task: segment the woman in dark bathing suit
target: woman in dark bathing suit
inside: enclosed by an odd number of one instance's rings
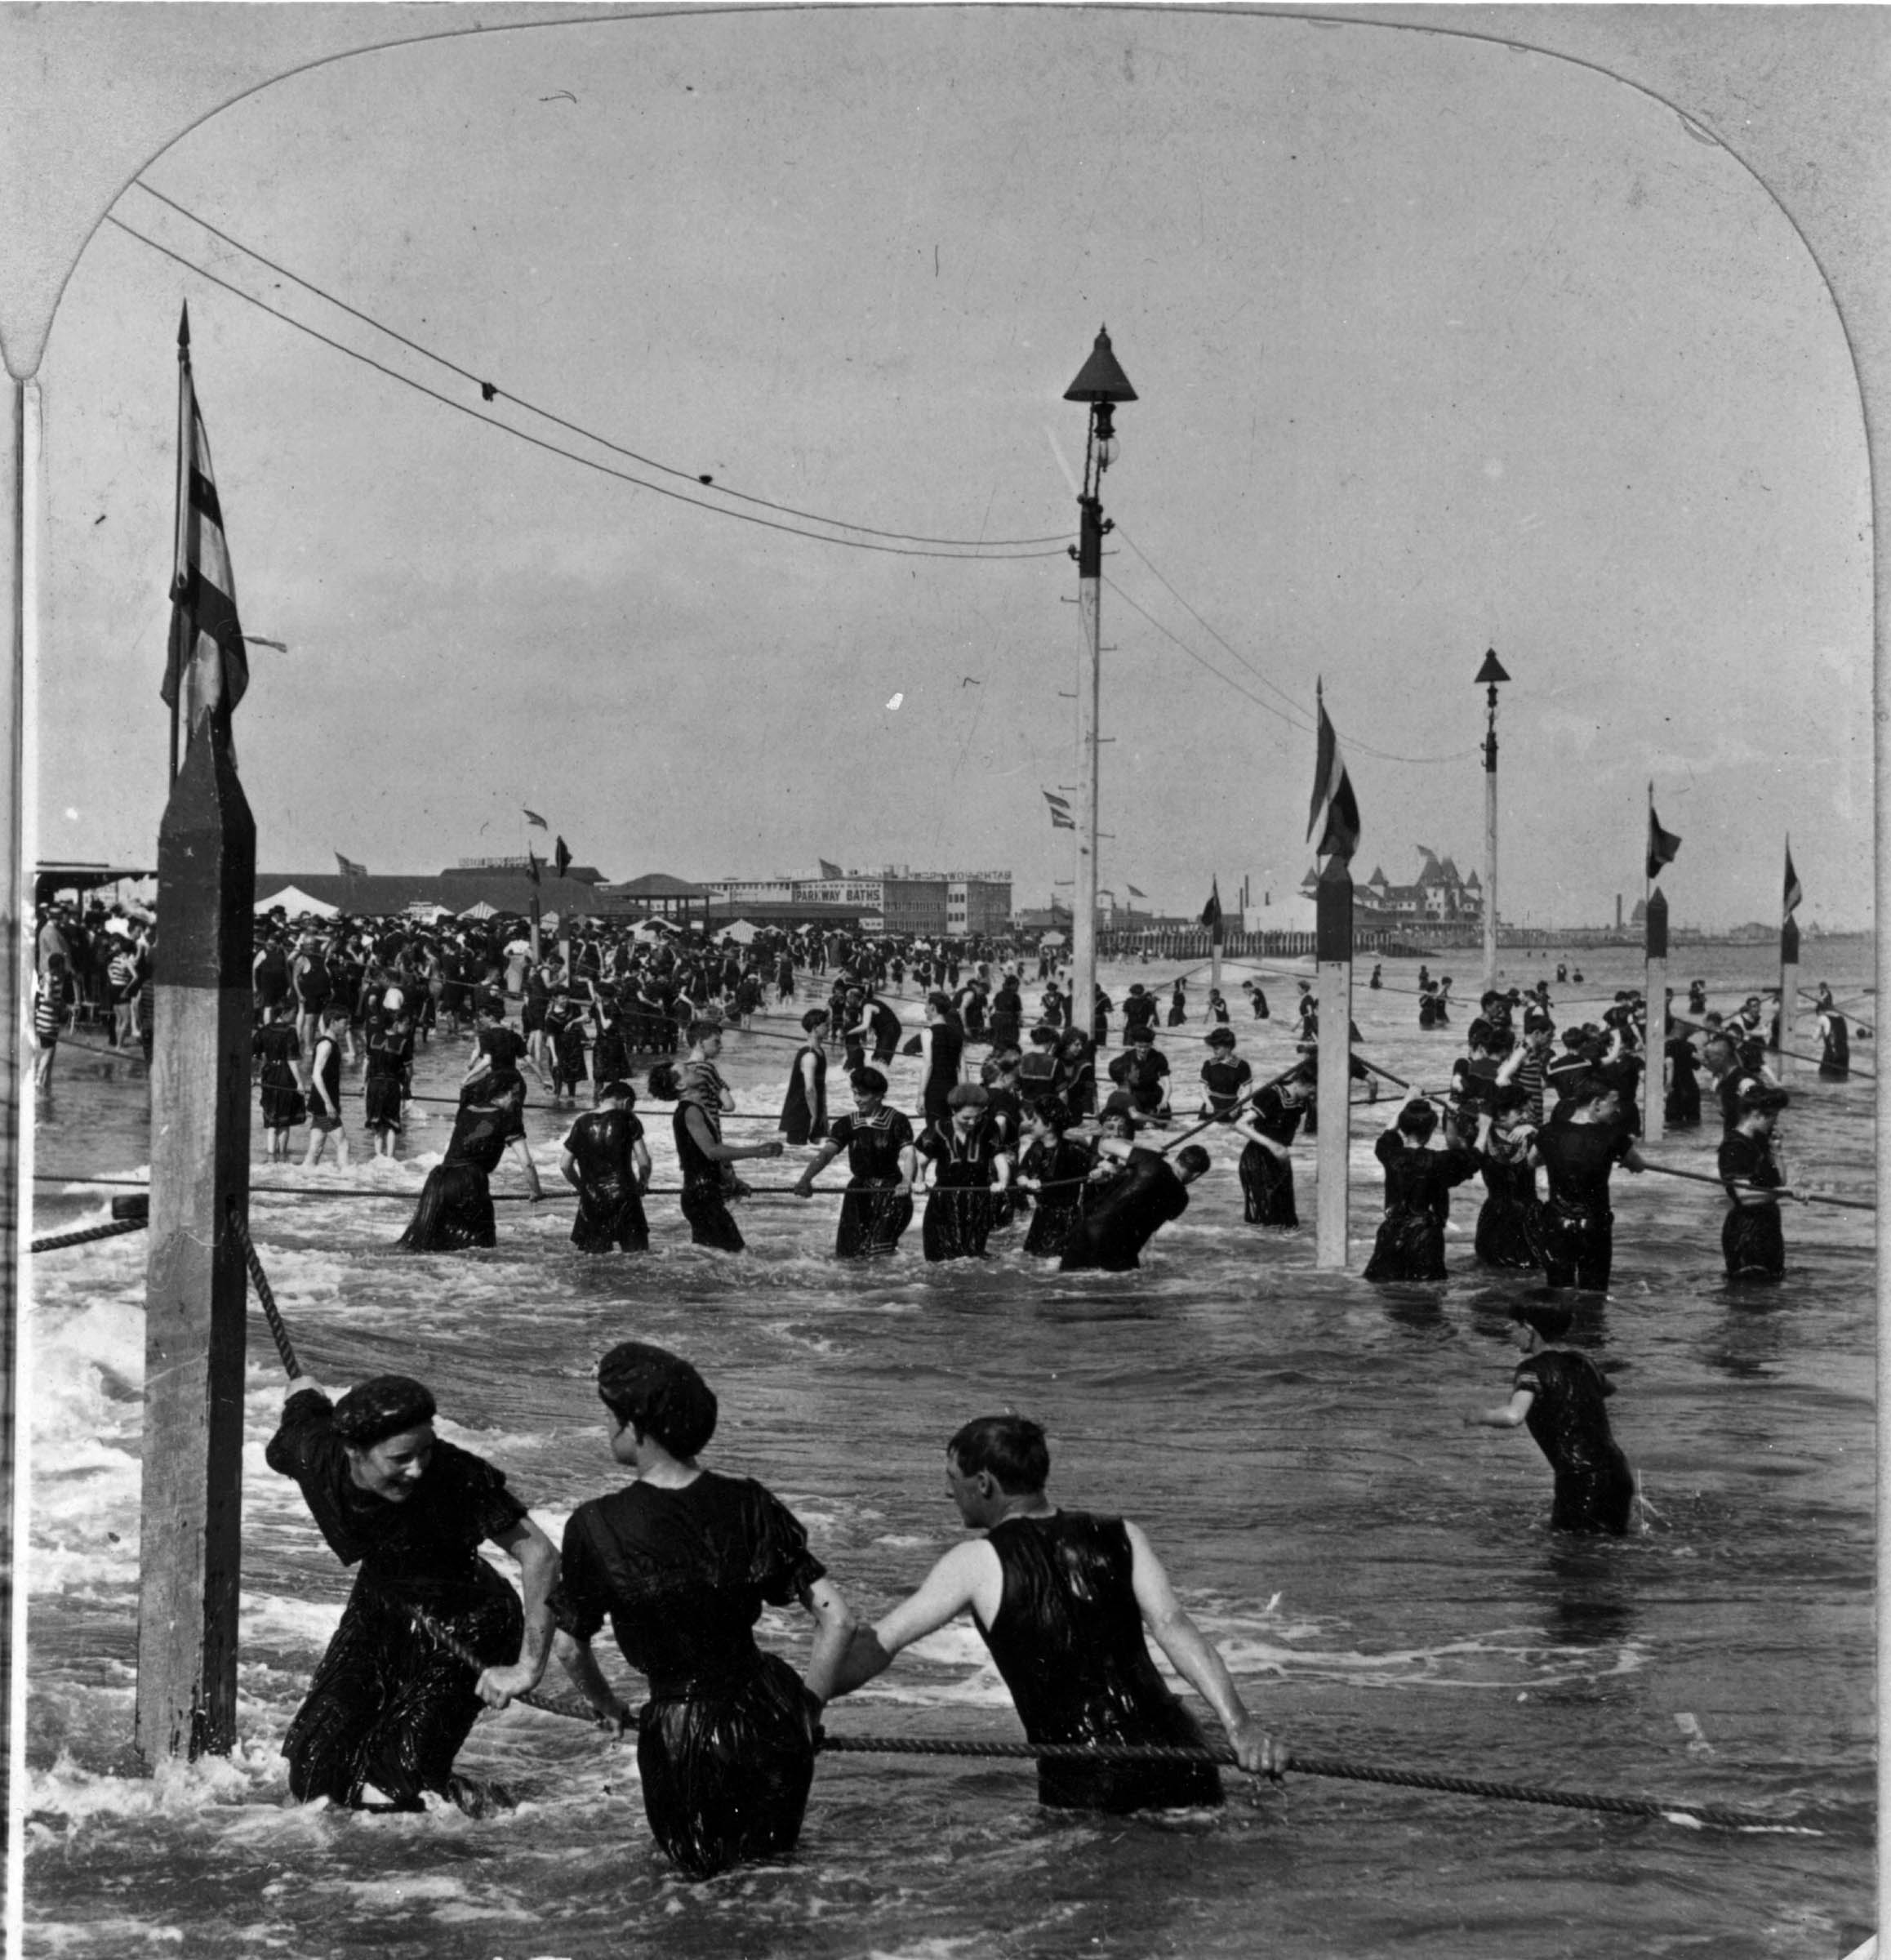
[[[1526,1423],[1555,1475],[1551,1528],[1581,1534],[1624,1535],[1630,1529],[1636,1487],[1635,1473],[1613,1436],[1604,1403],[1614,1387],[1587,1356],[1556,1346],[1567,1334],[1573,1317],[1572,1308],[1545,1305],[1513,1307],[1511,1338],[1525,1355],[1514,1374],[1512,1397],[1504,1406],[1466,1414],[1465,1425],[1512,1428]]]
[[[692,1878],[706,1878],[741,1860],[784,1856],[795,1846],[812,1783],[821,1710],[853,1627],[850,1615],[808,1547],[801,1522],[757,1481],[704,1470],[696,1460],[716,1428],[717,1400],[691,1364],[658,1348],[632,1341],[610,1350],[598,1368],[613,1458],[634,1472],[629,1486],[577,1507],[564,1531],[561,1575],[551,1597],[560,1663],[599,1714],[624,1729],[634,1718],[598,1669],[590,1645],[607,1619],[623,1656],[649,1680],[649,1695],[636,1718],[642,1794],[651,1829],[666,1855]],[[817,1623],[805,1685],[785,1661],[758,1650],[752,1633],[763,1606],[799,1601]]]

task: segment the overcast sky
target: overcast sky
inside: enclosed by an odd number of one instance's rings
[[[136,186],[116,207],[123,222],[457,408],[322,344],[107,225],[65,291],[42,369],[50,443],[49,630],[38,684],[40,853],[151,862],[162,800],[177,309],[185,298],[246,627],[291,649],[257,648],[236,735],[265,871],[418,870],[518,849],[526,804],[610,875],[811,872],[815,861],[1008,868],[1034,902],[1071,871],[1039,791],[1075,782],[1075,498],[1084,417],[1061,399],[1103,322],[1141,399],[1120,412],[1104,606],[1104,885],[1195,909],[1211,875],[1280,892],[1303,874],[1316,676],[1350,761],[1366,828],[1358,870],[1412,877],[1420,842],[1482,867],[1481,657],[1493,644],[1513,677],[1501,707],[1503,912],[1534,923],[1600,921],[1640,894],[1646,782],[1684,849],[1664,880],[1679,924],[1775,917],[1787,830],[1814,921],[1860,924],[1871,911],[1870,526],[1862,422],[1840,322],[1809,254],[1764,190],[1729,153],[1639,91],[1555,59],[1447,35],[1261,17],[932,9],[726,16],[537,28],[358,56],[274,85],[205,124],[148,167],[144,181],[260,253],[502,391],[500,400],[232,248]],[[719,488],[887,532],[1048,553],[964,562],[863,549],[760,528]],[[479,414],[712,505],[686,505],[532,447]],[[524,400],[620,446],[617,452],[524,412]]]

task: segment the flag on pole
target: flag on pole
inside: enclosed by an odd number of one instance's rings
[[[1066,812],[1062,812],[1053,807],[1049,812],[1053,829],[1068,829],[1075,831],[1077,827],[1072,817]]]
[[[1786,849],[1783,896],[1782,924],[1791,924],[1804,895],[1803,888],[1794,866],[1788,839]]]
[[[555,875],[562,880],[564,876],[572,862],[572,856],[562,835],[556,838],[554,859]]]
[[[1360,841],[1362,828],[1359,809],[1350,778],[1340,753],[1336,733],[1324,705],[1323,693],[1316,682],[1318,717],[1316,771],[1307,834],[1310,840],[1317,833],[1316,855],[1337,855],[1349,862]]]
[[[178,467],[171,618],[167,666],[160,697],[174,710],[184,695],[186,728],[193,732],[213,712],[231,712],[247,690],[248,666],[208,441],[194,390],[186,305],[179,331],[180,394]]]
[[[1680,835],[1666,831],[1660,826],[1651,798],[1649,812],[1649,830],[1646,859],[1646,876],[1652,880],[1657,877],[1662,866],[1675,860],[1682,840]]]
[[[1129,896],[1135,898],[1146,898],[1146,894],[1132,884],[1126,884],[1126,889]]]
[[[1069,813],[1071,807],[1067,798],[1043,789],[1041,793],[1052,807]]]
[[[355,878],[368,875],[366,865],[349,859],[339,853],[335,853],[340,876],[346,878]]]
[[[1200,915],[1200,923],[1209,929],[1212,944],[1221,944],[1223,937],[1223,915],[1218,893],[1218,876],[1212,878],[1211,895]]]
[[[550,829],[545,817],[527,808],[522,812],[529,826],[542,829]]]
[[[821,858],[816,858],[821,876],[827,880],[837,880],[843,876],[842,867],[837,863]]]
[[[528,880],[535,888],[540,884],[541,861],[537,860],[528,843],[527,853],[528,864]]]

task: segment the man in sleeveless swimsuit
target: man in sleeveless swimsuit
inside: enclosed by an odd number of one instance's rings
[[[839,1668],[833,1694],[846,1694],[883,1672],[900,1651],[969,1609],[1032,1742],[1155,1744],[1203,1748],[1204,1737],[1193,1715],[1163,1682],[1147,1650],[1146,1628],[1181,1674],[1216,1710],[1243,1770],[1277,1776],[1289,1758],[1246,1710],[1222,1658],[1177,1601],[1164,1570],[1140,1527],[1125,1519],[1059,1509],[1046,1496],[1050,1456],[1042,1428],[1026,1418],[1008,1415],[978,1419],[960,1428],[946,1449],[946,1486],[965,1524],[987,1535],[946,1552],[917,1591],[870,1628],[857,1628]],[[1043,1761],[1039,1765],[1039,1800],[1049,1806],[1115,1812],[1220,1803],[1219,1775],[1212,1764]]]

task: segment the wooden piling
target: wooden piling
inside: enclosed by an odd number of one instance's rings
[[[1353,883],[1346,860],[1335,854],[1320,875],[1316,891],[1316,1000],[1319,1023],[1316,1269],[1343,1272],[1347,1265],[1350,1180]]]
[[[159,829],[151,1159],[136,1746],[145,1762],[229,1752],[234,1734],[240,1541],[246,1267],[230,1212],[247,1223],[255,826],[234,768],[226,715],[213,715],[195,729]]]
[[[1657,887],[1648,898],[1645,912],[1645,973],[1644,995],[1645,1006],[1646,1062],[1643,1115],[1643,1135],[1647,1143],[1660,1143],[1665,1133],[1665,1107],[1668,1018],[1666,1002],[1668,907],[1665,896]]]
[[[1787,917],[1782,925],[1780,941],[1781,974],[1778,1048],[1774,1065],[1778,1080],[1783,1085],[1789,1082],[1792,1072],[1793,1018],[1798,996],[1800,962],[1800,935],[1795,920]]]

